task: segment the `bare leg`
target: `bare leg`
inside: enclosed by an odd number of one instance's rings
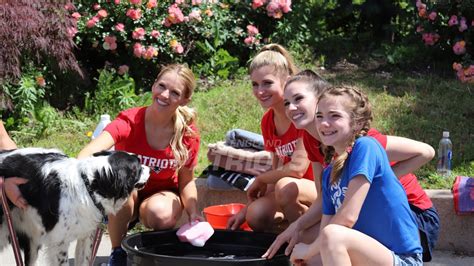
[[[145,227],[151,228],[155,230],[159,230],[170,229],[174,227],[181,216],[183,209],[180,198],[176,193],[169,191],[162,191],[157,193],[146,199],[141,203],[139,211],[140,216],[140,220]]]
[[[356,230],[339,225],[330,224],[321,231],[321,255],[324,265],[349,265],[380,266],[384,265],[389,266],[393,265],[393,257],[392,252],[379,242],[376,240]]]
[[[290,177],[286,177],[279,180],[275,186],[275,196],[277,203],[279,207],[283,212],[286,218],[290,223],[294,221],[307,211],[309,207],[315,200],[317,196],[316,186],[315,188],[314,182],[306,179],[299,179]]]
[[[277,208],[275,200],[275,194],[272,192],[267,194],[263,197],[259,198],[248,205],[248,207],[246,215],[246,219],[250,227],[255,231],[267,231],[272,230],[274,222],[275,214],[277,212]]]

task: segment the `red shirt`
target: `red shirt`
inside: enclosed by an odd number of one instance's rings
[[[399,178],[399,180],[406,192],[409,203],[423,210],[425,210],[432,207],[433,205],[431,200],[422,188],[418,182],[417,177],[412,173],[403,176]],[[387,136],[379,132],[375,129],[371,128],[367,135],[372,137],[376,139],[383,147],[385,150],[387,143]],[[395,165],[398,162],[390,162],[391,166]]]
[[[320,141],[313,137],[310,133],[305,130],[303,130],[303,141],[305,149],[308,155],[308,159],[312,162],[318,162],[322,164],[323,165],[325,165],[324,160],[324,156],[320,148],[321,144]]]
[[[140,194],[153,194],[161,190],[177,190],[178,186],[177,163],[169,144],[164,150],[155,150],[148,144],[145,129],[145,115],[146,107],[138,107],[129,109],[121,112],[105,129],[113,138],[115,142],[115,149],[129,152],[137,154],[142,164],[151,167],[150,177],[144,189],[140,191]],[[190,127],[197,133],[192,136],[183,136],[183,142],[188,150],[188,159],[183,166],[192,168],[197,165],[200,140],[196,127],[193,122]]]
[[[269,109],[264,115],[261,122],[261,127],[262,133],[264,140],[264,146],[265,150],[271,152],[275,153],[283,164],[290,162],[294,151],[295,151],[297,139],[302,137],[303,130],[297,129],[291,122],[289,128],[283,135],[279,136],[276,133],[276,129],[274,121],[274,114],[273,109]],[[311,166],[309,166],[303,177],[310,180],[314,180]]]

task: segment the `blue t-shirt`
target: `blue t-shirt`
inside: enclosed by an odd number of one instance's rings
[[[351,153],[346,161],[341,177],[336,184],[330,184],[330,176],[332,165],[326,168],[323,174],[323,214],[328,215],[334,215],[342,204],[351,179],[359,175],[365,176],[370,183],[370,188],[361,209],[358,219],[353,228],[375,239],[397,254],[410,254],[422,252],[417,225],[408,204],[406,193],[391,168],[385,151],[376,140],[370,137],[361,137],[356,140]]]

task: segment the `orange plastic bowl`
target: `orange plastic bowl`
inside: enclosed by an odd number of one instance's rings
[[[241,209],[245,207],[245,204],[237,203],[232,203],[228,204],[209,206],[203,209],[206,219],[211,225],[215,229],[226,229],[229,218],[238,213]],[[248,226],[247,222],[243,222],[245,223],[241,225],[240,229],[248,231],[252,231],[250,227]]]

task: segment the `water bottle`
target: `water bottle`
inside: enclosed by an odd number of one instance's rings
[[[443,136],[439,143],[438,156],[437,171],[440,175],[445,176],[450,176],[451,172],[452,147],[452,143],[449,137],[449,132],[447,131],[443,131]]]
[[[91,137],[91,139],[94,139],[98,137],[102,132],[107,125],[111,122],[110,117],[108,114],[104,114],[100,116],[100,121],[96,127]]]

